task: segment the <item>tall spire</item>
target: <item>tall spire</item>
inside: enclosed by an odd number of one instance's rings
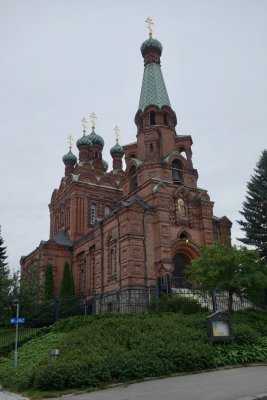
[[[142,44],[141,48],[141,52],[144,58],[144,62],[145,66],[142,85],[139,104],[139,108],[138,109],[143,111],[148,105],[153,104],[160,108],[165,105],[171,107],[167,91],[161,69],[160,64],[160,58],[162,51],[162,46],[160,42],[152,37],[152,24],[154,24],[149,16],[146,21],[148,24],[149,34],[149,38]]]

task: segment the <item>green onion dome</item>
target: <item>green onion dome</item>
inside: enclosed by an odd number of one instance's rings
[[[159,52],[161,56],[162,50],[163,48],[161,43],[158,40],[151,37],[148,39],[142,44],[140,49],[143,56],[145,52],[147,49],[156,48]]]
[[[86,146],[91,147],[92,145],[92,143],[89,137],[89,136],[84,134],[81,138],[77,140],[76,145],[79,150],[81,146]]]
[[[109,170],[108,169],[108,165],[107,161],[103,160],[102,159],[102,163],[104,167],[105,171]]]
[[[121,157],[125,156],[124,155],[124,151],[122,147],[123,146],[121,146],[117,143],[110,149],[110,153],[112,157],[114,154],[118,154]]]
[[[64,155],[62,159],[64,163],[69,162],[73,162],[75,165],[77,161],[77,158],[71,151],[70,149],[68,153]]]
[[[102,137],[99,135],[95,133],[94,128],[89,136],[88,136],[90,140],[92,143],[92,145],[99,145],[103,150],[104,145],[104,141]]]

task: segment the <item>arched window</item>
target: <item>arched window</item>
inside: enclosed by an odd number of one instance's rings
[[[190,238],[189,234],[185,231],[184,231],[180,233],[178,237],[180,240],[186,240],[187,242],[191,239]]]
[[[90,213],[91,211],[90,218],[90,222],[92,225],[96,224],[96,222],[97,208],[95,204],[91,204]]]
[[[149,115],[150,125],[156,125],[156,118],[155,111],[150,111]]]
[[[181,161],[179,160],[174,160],[172,163],[172,178],[174,183],[184,182],[184,176],[183,165]]]
[[[95,151],[94,158],[98,158],[98,153],[96,152]]]
[[[116,269],[116,254],[115,249],[112,249],[110,255],[110,270],[111,276],[115,275]]]
[[[137,184],[137,176],[136,167],[134,166],[132,166],[129,171],[130,181],[130,190],[132,191],[136,190],[138,185]]]
[[[154,144],[150,143],[150,152],[153,152],[154,148],[153,149],[153,145]]]
[[[178,213],[180,216],[184,216],[186,215],[185,204],[184,199],[180,198],[178,198],[177,203]]]
[[[106,218],[109,214],[110,216],[110,209],[107,205],[104,210],[104,215]]]
[[[168,126],[168,116],[167,112],[164,112],[164,125],[167,126]]]

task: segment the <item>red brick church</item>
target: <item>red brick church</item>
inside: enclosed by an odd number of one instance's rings
[[[174,287],[185,287],[185,270],[190,261],[199,256],[199,246],[209,244],[215,241],[222,241],[230,237],[231,223],[227,217],[218,218],[213,215],[213,204],[206,190],[197,187],[198,173],[193,164],[191,147],[193,142],[190,135],[177,135],[175,129],[177,122],[176,115],[170,103],[161,68],[162,44],[153,37],[150,29],[149,37],[141,46],[141,51],[144,61],[144,72],[139,104],[135,118],[135,123],[137,128],[136,141],[122,146],[118,142],[109,150],[113,160],[112,170],[108,171],[108,164],[101,158],[105,140],[96,132],[94,114],[92,114],[92,131],[87,134],[85,118],[83,122],[84,129],[82,137],[77,141],[78,159],[73,153],[71,148],[63,158],[65,173],[58,188],[52,194],[50,206],[50,238],[46,241],[41,241],[38,247],[30,254],[21,258],[22,273],[32,265],[37,265],[43,282],[45,266],[50,262],[54,267],[55,295],[59,294],[64,262],[68,261],[71,266],[75,284],[76,293],[90,299],[93,290],[100,294],[112,294],[119,290],[125,293],[142,290],[149,285],[155,287],[158,279],[170,278]],[[125,170],[121,161],[125,157]]]

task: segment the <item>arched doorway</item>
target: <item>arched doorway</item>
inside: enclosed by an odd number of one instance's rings
[[[174,268],[172,274],[172,278],[171,283],[172,287],[179,288],[188,288],[189,286],[187,282],[186,284],[186,268],[190,263],[191,262],[188,256],[182,253],[178,253],[176,254],[175,254],[172,260],[174,264]]]

